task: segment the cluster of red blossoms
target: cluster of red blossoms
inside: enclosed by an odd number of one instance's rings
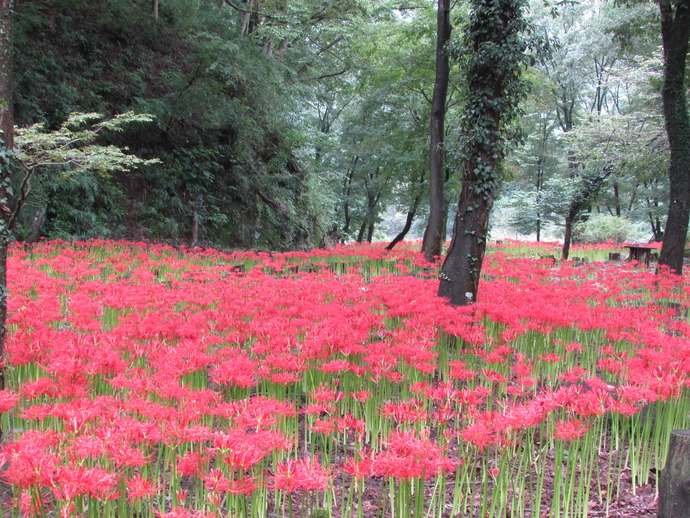
[[[9,338],[6,349],[7,390],[0,391],[0,411],[6,442],[0,451],[1,479],[13,489],[5,508],[35,516],[54,510],[64,516],[111,516],[263,516],[292,506],[295,493],[318,495],[308,504],[332,509],[345,507],[347,481],[401,481],[458,479],[469,485],[478,465],[494,478],[492,492],[526,468],[538,470],[545,453],[594,435],[618,433],[612,440],[658,441],[645,446],[661,463],[668,429],[684,426],[688,414],[677,403],[672,411],[666,403],[686,394],[690,369],[690,326],[686,315],[690,291],[685,278],[623,266],[553,264],[494,251],[488,258],[477,304],[455,309],[437,297],[435,269],[407,247],[391,253],[378,246],[348,246],[329,251],[284,254],[226,253],[117,242],[46,243],[30,248],[15,247],[10,258]],[[648,406],[659,413],[655,431],[639,425],[641,408]],[[510,463],[518,450],[531,460]],[[523,506],[543,505],[525,498]]]

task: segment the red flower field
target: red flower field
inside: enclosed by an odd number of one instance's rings
[[[0,496],[8,516],[171,517],[365,517],[548,517],[625,516],[638,491],[653,505],[654,473],[663,466],[671,429],[688,427],[690,354],[687,279],[626,265],[562,263],[527,257],[528,245],[510,242],[490,250],[477,304],[454,309],[437,297],[436,269],[408,248],[389,253],[379,246],[348,246],[329,251],[277,254],[182,251],[170,247],[96,240],[82,243],[47,242],[33,247],[15,246],[10,259],[10,335],[7,347],[7,389],[0,392],[0,409],[4,444],[0,453]],[[611,245],[582,253],[605,253]]]

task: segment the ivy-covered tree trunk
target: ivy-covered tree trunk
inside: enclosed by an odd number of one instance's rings
[[[9,223],[11,215],[10,203],[11,193],[11,180],[10,157],[13,144],[14,125],[12,108],[13,102],[13,79],[12,26],[12,20],[14,4],[14,0],[0,0],[0,131],[2,131],[0,147],[0,390],[4,389],[5,385],[4,369],[7,309],[7,258],[10,235]]]
[[[486,247],[489,217],[499,179],[499,167],[504,155],[505,125],[517,114],[517,104],[524,90],[520,77],[525,59],[525,44],[521,34],[526,27],[523,15],[524,2],[520,0],[473,0],[469,25],[466,35],[469,52],[467,70],[468,90],[464,113],[464,140],[461,144],[466,153],[463,170],[461,192],[450,247],[442,268],[438,295],[449,298],[452,305],[467,305],[476,301],[480,275]]]
[[[661,17],[661,27],[664,57],[664,81],[662,91],[662,98],[665,123],[670,149],[669,177],[670,183],[670,195],[668,212],[659,264],[667,266],[678,275],[682,273],[684,253],[690,216],[690,122],[688,114],[685,86],[686,62],[690,32],[690,0],[684,0],[676,2],[666,0],[659,2]]]
[[[440,256],[443,242],[445,238],[444,183],[444,141],[446,102],[450,71],[450,65],[447,44],[450,39],[452,27],[450,21],[450,0],[438,0],[436,59],[436,75],[432,101],[430,132],[429,170],[430,208],[429,220],[424,235],[422,250],[427,261],[431,262],[436,257]]]

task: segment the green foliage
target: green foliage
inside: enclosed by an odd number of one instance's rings
[[[106,176],[118,171],[127,171],[138,166],[160,163],[158,159],[145,160],[125,152],[115,145],[100,145],[95,143],[101,133],[109,131],[123,131],[123,125],[134,123],[149,122],[153,120],[151,115],[128,112],[105,120],[102,115],[95,113],[72,113],[56,131],[46,131],[45,124],[40,123],[24,128],[15,128],[16,158],[29,170],[57,167],[64,178],[80,172],[90,171]]]
[[[98,157],[102,159],[116,148],[128,148],[139,157],[161,157],[161,165],[144,165],[133,173],[114,173],[113,183],[124,195],[114,197],[118,213],[127,215],[121,237],[153,237],[181,241],[190,239],[193,217],[199,222],[199,238],[207,243],[229,247],[251,246],[279,249],[310,246],[319,238],[313,235],[313,222],[322,218],[323,206],[309,190],[311,170],[301,159],[304,139],[298,127],[303,104],[302,97],[310,94],[312,85],[299,82],[297,69],[313,72],[330,65],[318,49],[337,33],[346,12],[356,17],[363,15],[360,2],[339,3],[324,11],[318,1],[291,2],[287,13],[280,13],[279,7],[261,3],[266,12],[243,30],[244,14],[217,2],[202,2],[193,9],[183,0],[161,2],[159,20],[152,19],[149,2],[112,0],[98,5],[81,0],[72,3],[53,0],[46,2],[22,2],[16,15],[17,51],[23,58],[17,63],[17,119],[20,126],[43,122],[49,130],[59,130],[71,111],[113,113],[133,111],[150,113],[156,117],[155,125],[136,125],[108,138]],[[49,212],[44,229],[56,228],[57,213]],[[82,209],[65,200],[65,213]],[[74,163],[70,154],[54,158]],[[43,196],[58,196],[57,191],[48,189]],[[293,43],[281,48],[284,37]],[[42,206],[37,198],[29,204]]]
[[[149,166],[160,163],[158,159],[145,160],[125,152],[117,146],[97,144],[97,140],[105,134],[123,131],[123,127],[136,123],[147,123],[153,120],[150,115],[128,112],[109,119],[94,113],[72,113],[57,130],[49,131],[41,123],[25,128],[15,128],[15,155],[22,174],[21,181],[15,180],[15,202],[8,224],[11,229],[19,220],[18,234],[22,239],[34,240],[43,232],[49,232],[52,237],[65,238],[113,237],[110,230],[117,227],[123,215],[123,209],[116,203],[122,201],[121,191],[112,185],[108,178],[115,172],[125,172],[139,166]],[[29,217],[20,218],[24,206],[34,209]],[[45,172],[58,172],[53,175],[39,175]],[[45,229],[45,218],[51,221]]]
[[[34,198],[34,207],[27,207],[26,216],[21,220],[22,226],[18,230],[19,238],[31,238],[32,224],[33,217],[42,210],[41,203],[45,203],[46,223],[42,228],[42,235],[47,234],[54,238],[71,239],[87,239],[94,238],[111,239],[123,234],[126,221],[126,215],[123,209],[124,205],[123,192],[116,183],[93,172],[84,172],[66,181],[57,176],[47,175],[39,180]]]
[[[554,198],[551,193],[557,184],[567,188],[555,190],[570,203],[577,194],[581,181],[610,167],[611,177],[579,209],[617,214],[633,222],[651,224],[654,233],[658,234],[660,216],[668,196],[666,174],[668,153],[661,111],[660,93],[662,70],[657,29],[650,31],[650,24],[658,19],[658,8],[650,3],[626,7],[604,4],[597,8],[585,3],[560,5],[555,15],[544,8],[541,2],[532,2],[532,22],[549,46],[550,52],[541,56],[528,74],[532,83],[532,91],[526,102],[522,125],[527,136],[524,144],[509,157],[510,185],[504,190],[507,206],[521,206],[532,215],[520,213],[512,225],[525,230],[524,220],[530,220],[533,233],[537,219],[551,227],[548,232],[554,234],[554,217],[566,217],[568,211],[543,201]],[[642,26],[637,22],[647,20]]]
[[[27,0],[17,3],[15,21],[16,124],[34,128],[34,138],[61,131],[71,112],[114,114],[132,112],[153,114],[154,123],[132,124],[99,140],[98,153],[82,165],[97,170],[96,160],[127,160],[116,148],[145,159],[160,158],[161,164],[141,164],[134,172],[111,171],[112,178],[83,177],[61,187],[36,180],[26,208],[50,207],[42,231],[48,236],[81,236],[99,227],[110,236],[190,242],[196,220],[201,244],[226,247],[307,248],[321,243],[325,234],[348,219],[348,236],[357,237],[361,228],[378,224],[386,210],[409,211],[428,188],[425,178],[430,98],[434,81],[433,60],[435,16],[434,2],[388,0],[213,2],[161,1],[159,19],[153,19],[150,1]],[[604,132],[617,125],[632,152],[636,136],[633,120],[658,121],[659,58],[650,24],[656,19],[648,2],[630,7],[561,3],[555,16],[542,2],[533,2],[530,57],[539,63],[527,72],[534,94],[523,106],[522,126],[525,144],[505,169],[500,160],[521,137],[515,100],[523,95],[527,22],[511,15],[512,0],[478,1],[472,23],[467,23],[469,4],[454,4],[453,67],[447,111],[446,163],[451,197],[459,187],[458,172],[470,154],[485,157],[475,168],[483,180],[476,185],[483,196],[493,192],[504,171],[514,182],[504,190],[515,195],[515,203],[535,212],[514,223],[528,228],[538,217],[549,223],[562,211],[547,191],[579,171],[601,167]],[[663,154],[642,156],[645,146],[630,154],[621,143],[610,157],[617,172],[618,200],[607,188],[593,203],[631,209],[624,215],[636,221],[654,217],[664,206]],[[77,170],[73,147],[52,150],[54,162],[71,163],[61,174]],[[115,220],[111,226],[100,215],[106,196]],[[501,23],[501,40],[485,39]],[[481,84],[485,72],[495,74],[497,79]],[[599,156],[583,156],[588,147],[596,148]],[[568,161],[577,155],[579,170]],[[574,129],[571,141],[560,137]],[[643,53],[633,59],[627,49]],[[488,151],[492,138],[500,145]],[[423,200],[416,214],[425,213]]]
[[[611,240],[617,244],[621,244],[631,238],[636,230],[632,222],[626,219],[606,214],[597,214],[588,219],[582,226],[582,241],[589,243],[602,243]]]

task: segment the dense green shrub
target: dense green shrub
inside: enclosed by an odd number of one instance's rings
[[[611,240],[619,244],[631,239],[636,230],[634,224],[628,220],[623,218],[606,214],[596,214],[582,224],[581,231],[582,241],[589,243],[596,243],[605,242]]]

